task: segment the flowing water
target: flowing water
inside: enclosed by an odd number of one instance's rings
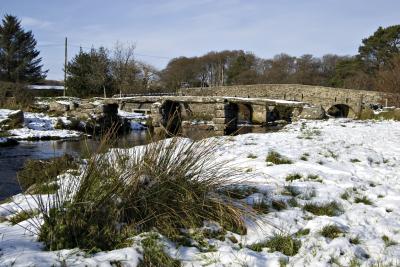
[[[21,192],[21,190],[16,177],[17,173],[23,166],[25,161],[29,159],[47,159],[60,156],[67,154],[77,156],[82,152],[87,151],[87,148],[94,149],[99,145],[99,140],[89,139],[87,140],[64,140],[42,141],[20,142],[18,146],[0,148],[0,201],[8,197]],[[147,144],[150,140],[148,131],[134,131],[119,138],[117,146],[131,147],[134,146]],[[200,139],[205,137],[210,134],[206,131],[197,129],[186,129],[185,136],[194,139]],[[253,132],[267,132],[272,130],[259,127],[242,127],[238,133],[238,134]]]

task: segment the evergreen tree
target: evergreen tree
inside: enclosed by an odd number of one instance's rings
[[[400,25],[395,25],[385,28],[379,27],[375,33],[371,36],[367,38],[362,40],[362,44],[359,48],[359,53],[358,58],[363,62],[366,73],[373,73],[377,71],[380,67],[387,65],[391,67],[392,58],[395,56],[400,54]]]
[[[31,31],[25,31],[22,29],[20,21],[15,16],[9,15],[5,15],[0,26],[0,80],[14,82],[35,82],[44,79],[46,76],[47,71],[42,71],[41,58],[39,57],[39,51],[35,49],[37,43]]]
[[[97,50],[92,48],[90,52],[85,52],[81,49],[79,53],[67,64],[67,72],[68,76],[66,81],[67,93],[69,95],[78,97],[97,96],[103,96],[106,90],[108,95],[112,93],[112,82],[110,62],[107,52],[103,47]]]

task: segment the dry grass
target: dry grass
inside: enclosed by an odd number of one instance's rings
[[[242,174],[238,173],[225,162],[217,162],[213,157],[217,144],[205,140],[194,142],[187,139],[173,138],[129,150],[114,149],[108,150],[110,136],[106,136],[97,152],[89,157],[80,177],[61,187],[56,194],[50,196],[51,201],[47,202],[45,198],[38,197],[39,210],[43,215],[44,224],[38,228],[39,239],[51,250],[55,250],[78,247],[89,252],[114,249],[128,245],[130,236],[155,229],[163,235],[172,239],[181,234],[181,230],[201,227],[204,221],[213,221],[219,223],[224,229],[241,234],[247,233],[243,218],[254,215],[252,209],[225,193]]]

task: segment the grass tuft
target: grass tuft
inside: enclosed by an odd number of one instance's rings
[[[277,165],[282,164],[292,164],[293,162],[289,159],[282,156],[282,155],[275,151],[270,151],[267,156],[266,158],[266,162],[270,162]]]
[[[182,229],[200,228],[204,221],[214,221],[227,230],[245,235],[244,215],[252,216],[251,209],[229,195],[222,193],[233,184],[242,174],[229,167],[226,162],[216,162],[213,156],[217,144],[206,140],[196,142],[185,139],[171,138],[163,141],[152,143],[148,146],[132,148],[129,152],[117,149],[109,150],[103,147],[88,159],[80,178],[64,188],[60,188],[49,203],[39,198],[39,206],[44,222],[38,231],[39,238],[50,251],[77,247],[90,252],[115,249],[126,245],[132,235],[154,229],[169,238],[179,235]]]
[[[385,246],[385,247],[394,246],[392,245],[397,245],[397,242],[389,238],[388,236],[384,235],[381,237],[384,242]]]
[[[34,217],[39,214],[38,210],[28,210],[26,211],[24,210],[19,212],[13,216],[8,220],[13,225],[19,224],[21,222],[25,221]]]
[[[310,233],[310,229],[306,228],[302,229],[297,232],[296,232],[295,236],[296,234],[296,237],[301,237],[309,234]]]
[[[164,247],[158,239],[158,235],[153,233],[141,240],[141,244],[143,249],[143,258],[139,265],[137,266],[142,267],[155,267],[160,266],[173,267],[177,267],[181,266],[180,261],[176,260],[171,257],[164,251]]]
[[[293,173],[295,174],[291,174],[287,176],[286,176],[285,180],[289,182],[291,182],[295,180],[298,180],[302,178],[302,175],[298,173]]]
[[[341,213],[343,211],[342,210],[338,203],[334,201],[326,203],[318,204],[320,203],[308,203],[303,206],[303,210],[311,213],[318,216],[322,216],[326,215],[327,216],[335,216]]]
[[[321,233],[321,235],[327,238],[333,239],[340,236],[343,232],[338,226],[334,225],[328,225],[323,227],[320,233]]]
[[[355,196],[354,202],[357,203],[362,203],[366,205],[372,205],[373,203],[372,201],[365,196],[361,197],[357,196],[356,198]]]
[[[281,234],[275,234],[273,237],[268,240],[264,242],[256,243],[252,245],[249,246],[249,249],[259,252],[261,252],[264,247],[268,248],[272,252],[278,251],[288,256],[294,256],[298,251],[301,246],[301,241],[293,238],[289,235]]]

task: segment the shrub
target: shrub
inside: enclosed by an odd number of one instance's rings
[[[337,202],[333,201],[331,202],[322,204],[312,203],[308,203],[304,205],[303,210],[307,211],[314,214],[314,215],[323,216],[323,215],[330,216],[335,216],[342,212],[341,208]]]
[[[236,172],[225,162],[216,162],[214,158],[215,145],[209,141],[191,141],[187,139],[172,138],[159,142],[153,143],[147,146],[134,148],[129,151],[114,149],[106,153],[97,153],[90,157],[79,180],[66,189],[58,190],[52,200],[53,206],[42,200],[39,205],[43,215],[44,224],[40,229],[39,238],[49,250],[55,250],[78,247],[87,251],[109,250],[125,245],[130,235],[155,229],[165,236],[171,238],[180,234],[181,229],[200,228],[205,220],[217,222],[227,230],[243,234],[246,230],[243,219],[245,215],[252,215],[251,211],[236,200],[221,192],[242,174]],[[61,194],[70,191],[74,194]]]
[[[270,249],[271,253],[272,252],[278,251],[288,256],[292,256],[296,254],[301,246],[301,241],[294,239],[289,235],[281,234],[275,234],[273,237],[268,240],[264,242],[257,243],[250,246],[248,247],[254,251],[261,252],[262,248],[266,247]]]
[[[291,160],[284,157],[277,152],[275,151],[270,151],[267,156],[266,159],[267,162],[270,162],[277,165],[282,164],[292,164],[292,162]]]
[[[343,232],[338,226],[334,225],[328,225],[323,227],[320,233],[321,233],[321,235],[327,238],[333,239],[340,236]]]

